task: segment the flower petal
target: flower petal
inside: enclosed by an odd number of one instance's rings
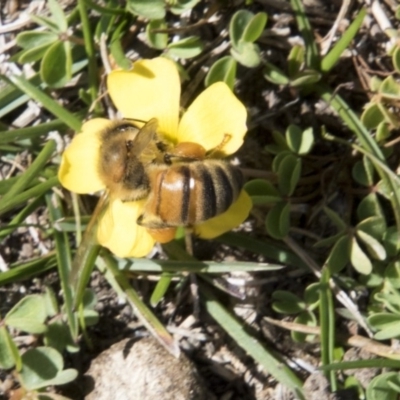
[[[97,118],[88,121],[82,125],[82,130],[73,139],[71,143],[63,153],[60,166],[58,173],[58,177],[62,185],[69,190],[80,194],[95,192],[104,188],[104,184],[100,178],[98,171],[100,140],[100,132],[107,127],[112,121],[105,119]]]
[[[166,58],[159,57],[151,60],[141,60],[134,63],[131,71],[116,70],[111,72],[108,76],[107,83],[109,94],[117,109],[122,112],[124,118],[139,119],[144,121],[148,121],[153,118],[157,118],[159,123],[159,131],[168,138],[173,140],[177,133],[179,114],[180,90],[180,81],[178,71],[174,63]]]
[[[240,225],[248,216],[252,207],[252,201],[246,192],[242,190],[238,198],[227,211],[194,227],[194,233],[198,236],[205,239],[212,239]]]
[[[223,142],[225,133],[231,135],[230,140],[225,144],[221,150],[228,155],[233,153],[242,145],[244,136],[247,130],[246,123],[247,113],[245,107],[235,96],[226,84],[222,82],[217,82],[209,87],[198,96],[183,116],[179,125],[178,134],[178,142],[195,142],[201,144],[207,151],[215,148]]]
[[[132,202],[123,202],[119,200],[111,200],[108,207],[104,214],[100,219],[97,234],[97,239],[102,246],[106,247],[112,252],[119,257],[144,257],[150,252],[154,245],[154,240],[149,234],[146,229],[138,225],[136,221],[143,209],[145,200]]]

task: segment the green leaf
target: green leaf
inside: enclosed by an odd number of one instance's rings
[[[370,260],[365,253],[360,247],[357,242],[357,240],[353,237],[351,241],[350,258],[351,262],[353,266],[360,274],[367,275],[371,273],[372,269],[372,264]]]
[[[59,309],[56,297],[54,292],[51,287],[47,286],[45,288],[45,292],[43,296],[45,302],[46,312],[47,316],[52,317],[56,315],[59,311]]]
[[[310,85],[312,85],[320,81],[320,80],[322,76],[318,71],[310,70],[304,70],[296,75],[296,76],[290,78],[290,86],[295,87],[300,87]]]
[[[93,326],[97,324],[99,320],[99,313],[94,310],[90,310],[86,309],[83,312],[84,322],[85,320],[85,326],[90,327],[88,326]]]
[[[301,312],[306,309],[306,304],[299,297],[292,293],[287,291],[277,290],[272,293],[272,301],[273,299],[272,307],[276,312],[286,314],[296,314]]]
[[[317,325],[317,321],[316,317],[314,313],[309,311],[303,311],[294,319],[294,323],[295,323],[311,327],[316,327]],[[293,331],[291,331],[291,336],[294,341],[298,343],[311,342],[313,342],[315,338],[315,335],[306,334],[301,332]]]
[[[304,63],[304,53],[305,55],[304,47],[299,45],[294,45],[291,50],[288,57],[288,66],[287,68],[289,77],[292,78],[297,75],[299,74],[301,68]]]
[[[245,28],[241,37],[242,41],[252,42],[256,41],[260,37],[264,30],[267,20],[267,14],[264,12],[259,12],[250,19]]]
[[[41,63],[40,73],[42,78],[49,86],[58,88],[65,86],[65,84],[71,80],[72,59],[69,42],[60,41],[53,44],[46,52]]]
[[[5,318],[5,323],[19,330],[30,333],[42,333],[46,331],[46,326],[43,324],[47,316],[45,301],[41,295],[27,295],[18,302],[7,314]]]
[[[387,278],[395,289],[400,289],[400,261],[396,261],[389,263],[389,264],[385,270],[385,278]]]
[[[270,236],[276,239],[281,239],[288,235],[290,225],[289,216],[290,208],[290,204],[288,203],[281,202],[272,207],[267,216],[266,221],[266,229]]]
[[[268,62],[265,62],[265,67],[263,71],[263,75],[266,80],[274,84],[279,85],[285,85],[289,84],[289,79],[283,71],[274,65]]]
[[[114,30],[110,42],[110,49],[111,53],[119,67],[123,69],[128,70],[132,67],[132,62],[126,57],[125,52],[122,46],[121,42],[121,38],[126,33],[124,32],[127,22],[126,20],[122,20],[122,21]]]
[[[247,26],[253,18],[254,14],[249,11],[245,10],[240,10],[235,13],[231,19],[230,23],[229,30],[230,39],[234,48],[237,48],[241,39],[242,39]]]
[[[184,59],[188,58],[192,58],[198,55],[202,52],[204,46],[200,38],[196,36],[191,36],[180,40],[181,41],[170,43],[167,47],[167,54],[173,57],[184,58]]]
[[[73,380],[77,377],[77,371],[69,369],[62,371],[63,365],[63,358],[59,352],[52,348],[43,346],[27,350],[22,356],[22,369],[20,373],[20,381],[23,387],[28,390],[37,390],[52,385],[59,385],[67,383]]]
[[[400,98],[400,86],[398,82],[396,81],[392,75],[390,75],[386,78],[385,78],[381,85],[379,90],[380,94],[386,98],[395,100],[399,100]]]
[[[311,127],[306,129],[302,132],[301,145],[298,151],[299,156],[300,155],[304,155],[309,153],[314,143],[314,139],[313,130]]]
[[[330,247],[334,246],[335,244],[340,238],[343,234],[343,231],[340,232],[332,236],[327,237],[323,239],[317,241],[314,245],[315,248]]]
[[[49,44],[45,44],[25,50],[19,53],[18,60],[18,62],[22,63],[26,63],[35,62],[41,60],[52,44],[51,43]]]
[[[293,152],[283,150],[279,152],[273,160],[272,166],[272,170],[277,173],[278,173],[280,166],[283,160],[288,156],[293,156]]]
[[[76,379],[78,375],[78,371],[75,369],[69,368],[59,372],[56,377],[51,380],[47,381],[46,386],[60,385],[64,385],[75,380]]]
[[[382,83],[382,79],[381,79],[378,77],[373,75],[370,79],[369,82],[369,87],[372,92],[378,92],[380,87]]]
[[[31,13],[30,16],[29,14],[31,20],[35,23],[39,25],[41,25],[49,29],[53,32],[57,34],[61,33],[57,25],[53,20],[53,19],[37,15]]]
[[[364,168],[364,166],[361,160],[355,163],[352,168],[352,176],[355,181],[359,184],[365,186],[369,186],[370,184],[368,181],[368,177]]]
[[[286,131],[286,141],[291,151],[297,154],[302,155],[306,154],[310,151],[312,146],[314,142],[313,132],[312,128],[309,128],[304,131],[301,130],[298,126],[294,125],[289,125]]]
[[[350,243],[348,235],[344,235],[339,238],[330,252],[328,257],[326,261],[326,264],[331,274],[339,273],[346,265],[350,259]]]
[[[304,299],[307,305],[307,310],[312,310],[318,307],[320,299],[320,289],[321,287],[319,282],[315,282],[307,286],[306,290],[304,292]]]
[[[400,49],[399,45],[397,45],[392,55],[392,62],[395,69],[397,73],[400,73]]]
[[[15,354],[18,354],[18,349],[12,339],[6,328],[3,325],[0,329],[0,368],[5,369],[10,369],[14,367],[16,363]]]
[[[127,0],[127,7],[128,11],[141,16],[148,19],[164,19],[166,13],[165,6],[165,2],[162,0],[154,0],[150,1],[146,0]]]
[[[382,240],[381,239],[387,228],[386,223],[383,217],[375,216],[371,216],[373,217],[369,217],[357,224],[357,230],[361,230],[366,233],[378,240]]]
[[[396,338],[400,336],[400,316],[396,314],[388,313],[375,313],[368,318],[368,323],[373,327],[378,330],[374,337],[378,340],[385,340],[393,338]]]
[[[48,325],[48,329],[44,336],[44,341],[45,345],[54,349],[61,353],[65,351],[66,349],[70,350],[76,347],[71,336],[69,327],[65,323],[61,321],[55,321]]]
[[[389,138],[392,132],[391,131],[389,122],[383,121],[377,126],[376,135],[376,139],[378,143],[384,142],[385,140]]]
[[[201,0],[176,0],[175,2],[171,2],[170,10],[172,13],[180,15],[180,14],[189,9],[192,9]]]
[[[257,45],[252,43],[240,41],[237,48],[231,48],[230,52],[233,57],[241,64],[249,68],[254,68],[258,66],[261,62],[260,53],[259,49]]]
[[[372,236],[364,232],[363,230],[357,229],[356,232],[357,237],[363,242],[368,252],[374,259],[382,261],[386,259],[386,253],[385,249],[381,243]]]
[[[93,289],[87,288],[86,288],[83,295],[82,300],[82,304],[85,309],[94,309],[98,302],[97,296]]]
[[[375,129],[379,124],[385,120],[385,117],[378,103],[370,103],[365,106],[365,110],[363,112],[361,116],[361,120],[367,129]]]
[[[370,159],[365,156],[364,156],[362,160],[363,165],[365,174],[366,175],[366,179],[368,183],[368,186],[372,186],[374,182],[375,174],[375,170],[373,164]]]
[[[388,227],[383,237],[383,242],[385,246],[385,248],[389,257],[395,257],[398,253],[398,243],[400,243],[400,234],[396,228],[395,226]]]
[[[235,83],[237,64],[236,60],[230,56],[225,56],[216,61],[211,67],[205,79],[205,83],[206,87],[207,87],[216,82],[220,81],[225,82],[229,86],[232,91]]]
[[[61,32],[66,32],[68,28],[68,23],[65,15],[58,1],[54,0],[48,0],[48,6],[52,15],[52,20],[57,24],[58,28]]]
[[[390,387],[397,393],[400,393],[400,377],[398,372],[397,374],[388,378],[387,382]]]
[[[244,187],[246,191],[251,197],[254,204],[266,204],[275,203],[281,201],[282,199],[277,189],[269,182],[263,179],[255,179],[246,183]]]
[[[50,44],[58,40],[58,35],[54,33],[50,32],[25,31],[18,34],[16,39],[19,46],[25,49],[30,49],[47,44]]]
[[[301,159],[296,156],[292,154],[288,154],[281,162],[279,166],[278,172],[278,176],[279,180],[278,183],[279,189],[282,194],[286,196],[291,196],[295,190],[301,174],[302,163]]]
[[[289,147],[287,144],[285,136],[279,131],[275,130],[273,130],[272,133],[273,138],[278,147],[278,154],[285,151],[288,153]]]
[[[153,32],[153,30],[166,29],[167,27],[166,21],[162,19],[160,20],[152,20],[147,24],[146,29],[146,35],[147,41],[151,47],[160,50],[164,50],[168,43],[168,33],[163,33]]]
[[[377,302],[382,304],[380,305],[387,309],[392,313],[395,313],[390,315],[396,315],[400,321],[400,293],[393,288],[386,285],[385,290],[376,291],[372,298]],[[381,272],[382,276],[384,274]]]
[[[359,220],[364,220],[370,217],[383,217],[383,214],[378,196],[374,193],[370,193],[370,194],[363,198],[359,204],[357,208],[357,215]]]
[[[334,211],[328,207],[324,206],[323,209],[323,210],[327,215],[328,217],[337,228],[339,231],[343,231],[347,229],[347,225],[339,215]]]

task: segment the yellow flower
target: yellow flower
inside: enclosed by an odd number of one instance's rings
[[[241,146],[246,130],[246,109],[223,82],[213,84],[198,96],[180,120],[179,116],[180,84],[178,71],[174,63],[166,58],[156,58],[152,60],[143,60],[135,62],[131,71],[114,71],[109,74],[107,84],[110,97],[124,118],[147,121],[153,118],[158,118],[158,134],[172,143],[189,142],[199,143],[208,151],[221,144],[226,134],[230,134],[230,139],[221,150],[227,155],[232,154]],[[100,142],[100,134],[114,123],[106,119],[96,118],[83,124],[81,133],[75,136],[70,145],[63,154],[59,174],[60,181],[65,188],[77,193],[92,193],[106,188],[98,171]],[[146,229],[136,224],[136,220],[142,213],[145,200],[124,202],[111,196],[110,202],[98,224],[97,236],[98,242],[120,257],[142,257],[149,253],[154,244],[154,239]],[[239,225],[248,215],[251,208],[251,200],[243,190],[237,201],[224,213],[194,227],[194,233],[204,238],[213,238]]]

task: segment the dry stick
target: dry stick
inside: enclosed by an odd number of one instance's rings
[[[323,55],[327,54],[331,46],[333,40],[335,36],[341,21],[345,16],[352,2],[352,0],[344,0],[342,3],[340,10],[334,23],[332,27],[328,33],[322,40],[320,44],[321,46],[321,54]]]
[[[400,349],[394,349],[389,346],[384,345],[369,338],[364,337],[360,335],[355,335],[351,336],[339,334],[338,337],[340,341],[349,346],[355,347],[362,348],[372,354],[373,354],[385,357],[396,355],[400,355]],[[275,326],[285,329],[311,335],[321,335],[320,327],[316,327],[308,326],[292,322],[276,320],[267,316],[262,319]]]
[[[345,292],[336,285],[335,281],[331,278],[329,281],[329,285],[334,292],[338,301],[345,306],[354,317],[357,322],[362,326],[371,338],[373,334],[359,311],[357,306]],[[294,240],[288,237],[284,241],[309,267],[313,272],[318,279],[322,278],[321,277],[321,272],[318,265],[316,263]]]

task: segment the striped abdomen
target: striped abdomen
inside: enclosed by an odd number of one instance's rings
[[[142,216],[138,219],[138,223],[143,226],[154,229],[181,226],[191,226],[197,223],[205,221],[226,211],[237,198],[243,186],[243,177],[241,171],[237,168],[220,160],[207,160],[188,163],[180,163],[169,166],[156,166],[150,171],[151,191]]]

